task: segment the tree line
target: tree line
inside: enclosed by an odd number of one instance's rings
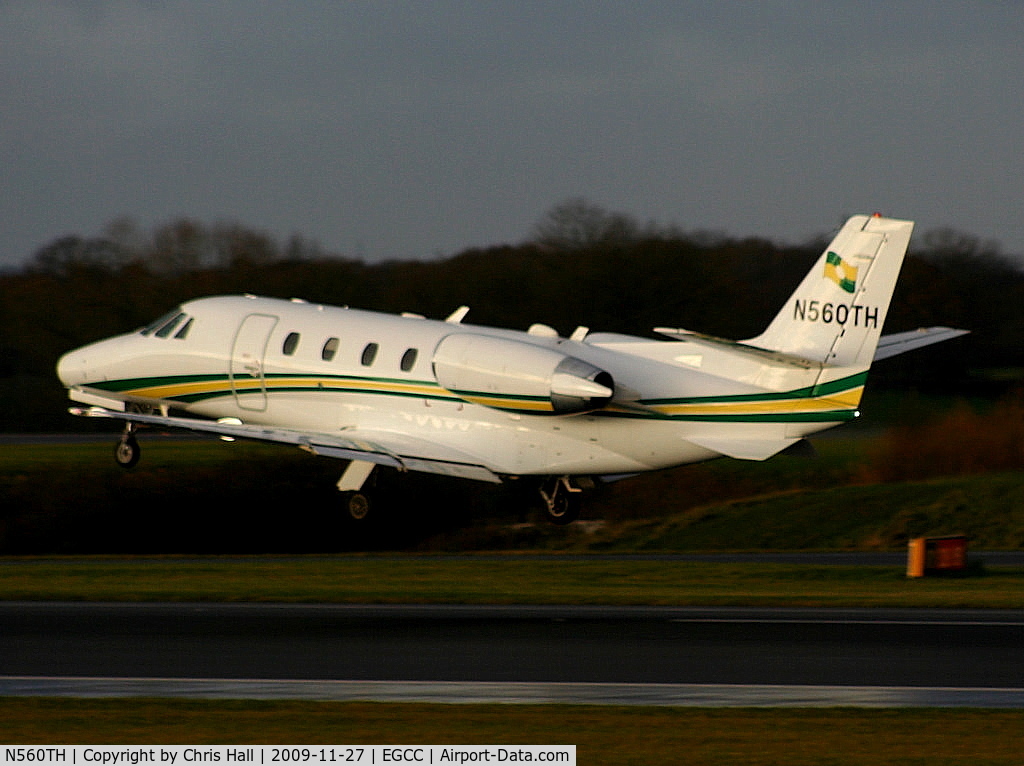
[[[0,431],[73,428],[53,368],[61,353],[85,343],[140,327],[184,300],[212,294],[247,293],[393,312],[410,311],[442,319],[460,304],[470,305],[469,323],[524,328],[535,322],[547,323],[567,335],[579,324],[597,330],[649,335],[652,327],[670,324],[739,340],[759,334],[820,253],[828,238],[796,245],[646,224],[576,198],[556,205],[537,223],[528,241],[474,249],[428,261],[391,261],[371,264],[327,251],[299,234],[282,241],[262,231],[235,223],[209,224],[182,218],[145,231],[130,219],[113,220],[99,234],[62,236],[40,248],[21,269],[0,274]],[[989,242],[949,229],[928,232],[911,247],[886,324],[886,332],[939,324],[971,329],[968,337],[885,363],[877,379],[956,392],[1000,377],[1013,383],[1024,365],[1024,273],[1019,262]]]

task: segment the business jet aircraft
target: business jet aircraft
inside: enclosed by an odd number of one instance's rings
[[[441,321],[246,295],[193,299],[141,330],[88,345],[61,357],[57,370],[73,401],[89,406],[70,409],[76,415],[124,420],[127,425],[115,452],[119,464],[132,467],[141,455],[135,433],[139,426],[168,427],[294,445],[312,453],[349,461],[338,483],[350,517],[365,518],[371,506],[366,482],[377,465],[498,483],[515,477],[535,482],[550,521],[566,524],[578,515],[581,492],[594,482],[719,457],[762,461],[800,443],[806,436],[855,418],[871,361],[960,335],[962,330],[931,328],[881,337],[881,331],[914,223],[877,216],[850,217],[763,334],[740,343],[674,328],[656,328],[668,341],[577,329],[566,339],[542,324],[523,332],[464,324],[466,306]]]

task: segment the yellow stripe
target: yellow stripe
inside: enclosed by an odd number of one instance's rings
[[[273,388],[284,386],[309,386],[318,385],[322,388],[387,392],[392,393],[407,393],[427,396],[440,394],[444,390],[436,386],[398,383],[392,382],[318,380],[312,381],[300,379],[273,379],[268,387]]]
[[[448,392],[436,386],[372,381],[345,381],[295,377],[296,378],[274,378],[263,382],[254,378],[235,379],[233,387],[231,380],[207,381],[151,386],[134,389],[129,392],[134,395],[155,398],[171,398],[179,396],[216,393],[233,390],[246,391],[258,390],[265,385],[268,391],[280,388],[294,387],[343,389],[393,393],[402,393],[429,396]]]
[[[467,395],[462,397],[469,402],[499,409],[528,410],[542,412],[553,412],[553,406],[550,401],[516,400],[505,398],[470,396]]]
[[[229,381],[204,381],[198,382],[146,387],[132,390],[130,394],[154,398],[172,398],[178,396],[210,393],[229,390],[230,386]]]
[[[800,412],[813,412],[840,409],[855,409],[860,402],[863,386],[823,397],[783,400],[708,403],[687,403],[657,406],[653,408],[665,415],[747,415]]]

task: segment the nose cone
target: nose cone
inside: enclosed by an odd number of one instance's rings
[[[57,375],[66,387],[90,385],[120,377],[132,377],[132,362],[139,358],[138,340],[148,340],[137,334],[128,334],[98,341],[68,352],[59,359],[56,368]]]
[[[88,367],[87,356],[88,346],[68,352],[59,358],[56,368],[57,374],[64,386],[69,388],[87,382],[87,373]]]

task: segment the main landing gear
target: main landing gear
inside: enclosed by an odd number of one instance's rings
[[[366,461],[352,460],[337,484],[337,488],[342,493],[344,514],[348,520],[357,524],[365,524],[373,509],[372,496],[367,490],[367,485],[373,486],[374,482],[370,477],[374,472],[375,464]]]
[[[343,492],[342,508],[345,516],[348,520],[358,524],[365,523],[366,519],[371,514],[372,506],[371,497],[366,493],[357,491]]]
[[[546,519],[550,522],[557,525],[566,525],[578,519],[582,504],[583,488],[574,484],[571,476],[562,476],[548,478],[540,484],[539,491],[543,504],[543,511]]]

